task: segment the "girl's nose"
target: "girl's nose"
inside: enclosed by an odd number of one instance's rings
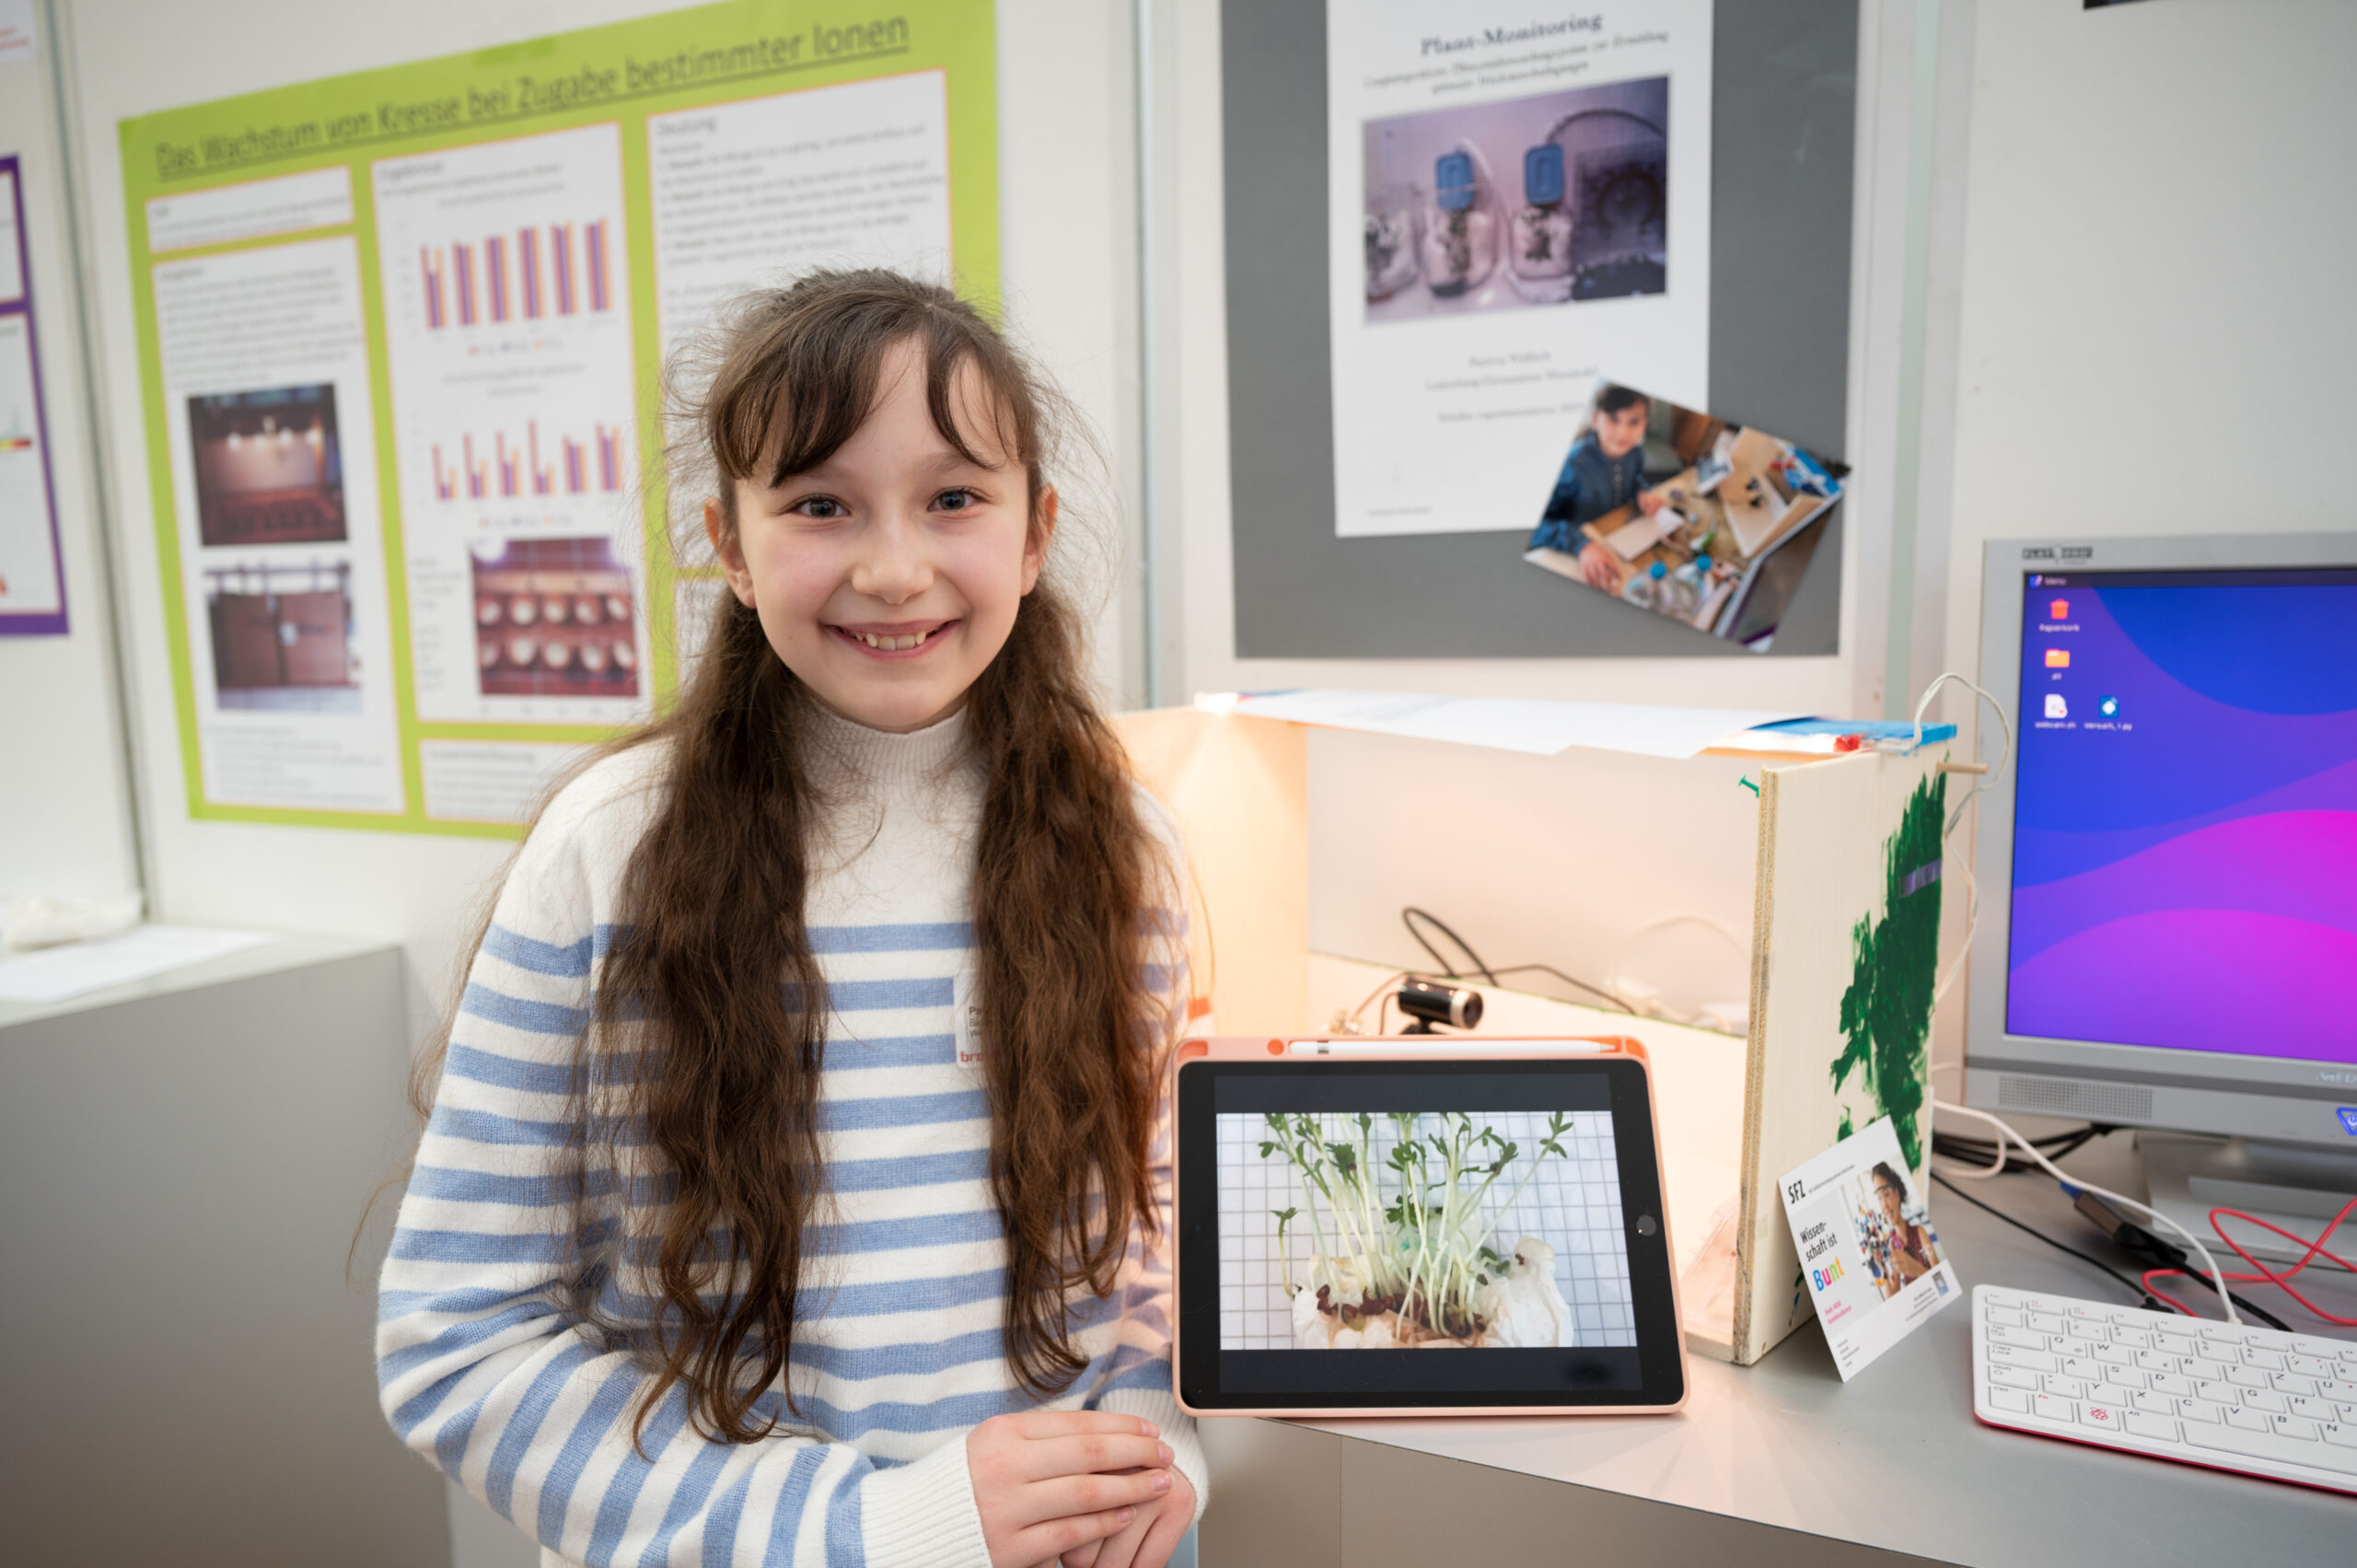
[[[890,604],[905,603],[931,587],[933,567],[924,547],[923,531],[901,517],[883,517],[866,534],[864,546],[850,575],[851,586],[859,594]]]

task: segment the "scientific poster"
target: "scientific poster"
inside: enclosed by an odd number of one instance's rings
[[[63,634],[69,630],[31,306],[29,272],[18,158],[0,156],[0,635]]]
[[[1531,496],[1543,494],[1601,374],[1642,384],[1697,407],[1707,403],[1712,17],[1710,0],[1634,0],[1610,9],[1493,24],[1438,0],[1366,0],[1334,11],[1328,31],[1329,301],[1337,534],[1348,537],[1525,528]]]
[[[736,1],[128,120],[121,126],[153,505],[190,811],[196,818],[507,836],[582,748],[660,712],[691,656],[680,609],[708,600],[711,568],[674,557],[660,458],[663,356],[732,296],[818,265],[888,264],[939,278],[993,304],[998,274],[994,17],[990,5],[929,0],[877,6]],[[6,316],[0,313],[0,484],[7,476]],[[0,552],[12,538],[0,493]]]

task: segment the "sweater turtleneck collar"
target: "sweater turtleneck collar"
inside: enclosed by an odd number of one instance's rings
[[[967,721],[964,705],[926,727],[905,733],[886,732],[856,723],[814,702],[811,705],[812,756],[823,771],[883,792],[934,784],[960,761],[964,752]]]

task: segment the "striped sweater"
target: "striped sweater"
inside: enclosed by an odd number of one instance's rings
[[[812,764],[836,805],[814,856],[806,924],[830,991],[819,1116],[830,1198],[814,1227],[788,1373],[798,1419],[772,1388],[763,1404],[788,1423],[764,1441],[733,1446],[697,1434],[683,1391],[674,1388],[631,1440],[644,1365],[601,1341],[565,1308],[562,1285],[580,1266],[568,1196],[575,1176],[619,1206],[661,1190],[649,1167],[612,1172],[570,1140],[565,1100],[628,858],[660,796],[664,750],[650,744],[602,761],[558,795],[517,857],[466,982],[445,1068],[380,1282],[377,1365],[382,1408],[402,1439],[540,1541],[546,1563],[988,1565],[962,1435],[988,1416],[1033,1407],[1003,1354],[1005,1244],[988,1179],[989,1110],[980,1076],[958,1063],[951,1003],[972,959],[969,900],[983,781],[961,751],[961,716],[911,736],[889,736],[830,719]],[[1133,1244],[1121,1287],[1108,1300],[1074,1300],[1074,1342],[1088,1366],[1052,1406],[1139,1413],[1158,1423],[1202,1505],[1208,1480],[1191,1423],[1172,1400],[1167,1247]],[[626,1253],[598,1297],[602,1314],[631,1321],[653,1287]],[[1184,950],[1160,936],[1155,972],[1183,997]],[[1157,805],[1141,798],[1153,823],[1177,867],[1176,835]],[[1167,1129],[1154,1157],[1167,1223],[1169,1171]],[[615,1214],[625,1233],[643,1232],[648,1209]]]

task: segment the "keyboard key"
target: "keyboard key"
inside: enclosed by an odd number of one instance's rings
[[[2310,1397],[2294,1397],[2289,1400],[2291,1412],[2311,1420],[2327,1423],[2336,1422],[2340,1419],[2338,1407],[2330,1401]]]
[[[2279,1414],[2274,1417],[2274,1429],[2277,1434],[2308,1442],[2317,1441],[2319,1434],[2318,1424],[2294,1414]]]
[[[2044,1334],[2061,1334],[2065,1329],[2065,1319],[2061,1316],[2049,1312],[2030,1311],[2027,1316],[2029,1329]]]
[[[2294,1342],[2293,1337],[2288,1333],[2264,1330],[2252,1330],[2244,1334],[2244,1342],[2248,1345],[2273,1352],[2290,1351]]]
[[[2289,1410],[2287,1397],[2270,1389],[2256,1389],[2245,1388],[2242,1393],[2242,1404],[2247,1408],[2279,1413]]]
[[[2244,1365],[2273,1371],[2286,1370],[2286,1358],[2279,1352],[2258,1347],[2247,1347],[2243,1353]]]
[[[2177,1400],[2177,1413],[2189,1422],[2214,1423],[2223,1423],[2227,1408],[2215,1402],[2194,1398],[2185,1398]]]
[[[2153,1349],[2154,1340],[2152,1333],[2140,1328],[2115,1326],[2112,1338],[2115,1344],[2136,1349]]]
[[[2085,1342],[2107,1342],[2109,1337],[2109,1326],[2105,1322],[2096,1319],[2078,1318],[2072,1321],[2068,1332],[2070,1338],[2074,1341]]]
[[[2200,1398],[2228,1406],[2238,1406],[2240,1402],[2239,1392],[2233,1384],[2216,1381],[2205,1381],[2196,1385],[2196,1393]]]
[[[2357,1448],[2338,1446],[2328,1443],[2308,1443],[2283,1437],[2271,1432],[2252,1432],[2227,1425],[2200,1425],[2189,1423],[2185,1429],[2186,1441],[2191,1446],[2282,1463],[2328,1470],[2346,1475],[2357,1475]]]
[[[2181,1358],[2160,1351],[2141,1351],[2136,1353],[2135,1362],[2141,1367],[2157,1374],[2177,1374],[2182,1370],[2183,1365]]]
[[[2151,1376],[2151,1386],[2155,1391],[2173,1396],[2190,1397],[2197,1394],[2197,1386],[2192,1379],[2177,1373],[2167,1371],[2155,1371]]]
[[[2097,1384],[2093,1388],[2088,1398],[2091,1402],[2121,1410],[2129,1408],[2131,1402],[2130,1390],[2114,1385]]]
[[[2100,1381],[2109,1369],[2104,1363],[2092,1357],[2075,1355],[2062,1358],[2057,1370],[2066,1376],[2090,1381]]]
[[[2027,1369],[2005,1366],[1991,1366],[1988,1375],[1990,1382],[1997,1386],[2036,1392],[2042,1387],[2039,1375]]]
[[[2179,1442],[2179,1427],[2177,1422],[2165,1416],[2131,1410],[2124,1417],[2124,1429],[2131,1434],[2171,1443]]]
[[[2014,1388],[2001,1387],[1992,1387],[1987,1390],[1988,1403],[1992,1408],[2018,1414],[2027,1414],[2031,1408],[2031,1395]]]
[[[2357,1451],[2357,1423],[2342,1423],[2324,1425],[2322,1429],[2323,1441]]]
[[[2031,1330],[1998,1325],[1988,1328],[1987,1336],[1991,1343],[2001,1343],[2041,1351],[2049,1349],[2048,1335]]]
[[[2131,1347],[2115,1342],[2096,1347],[2094,1357],[2099,1362],[2114,1366],[2130,1366],[2135,1364],[2135,1352]]]
[[[2190,1357],[2183,1363],[2183,1371],[2199,1381],[2223,1381],[2227,1377],[2228,1364],[2202,1357]]]
[[[2176,1401],[2167,1396],[2142,1390],[2137,1390],[2131,1393],[2130,1402],[2133,1410],[2154,1415],[2170,1415],[2176,1411]]]
[[[2204,1341],[2222,1345],[2239,1345],[2248,1342],[2248,1331],[2237,1326],[2213,1322],[2201,1324],[2196,1331]]]
[[[2202,1353],[2202,1347],[2198,1340],[2183,1335],[2164,1330],[2154,1334],[2154,1347],[2162,1352],[2181,1357],[2195,1356]]]
[[[2271,1388],[2272,1385],[2267,1374],[2258,1368],[2247,1366],[2233,1366],[2227,1371],[2227,1380],[2240,1387],[2255,1388]]]
[[[2079,1412],[2081,1422],[2094,1429],[2116,1431],[2120,1428],[2122,1411],[2115,1405],[2088,1400],[2082,1403]]]
[[[2336,1379],[2331,1381],[2320,1381],[2317,1392],[2322,1396],[2342,1402],[2357,1401],[2357,1380]]]
[[[2017,1309],[1992,1307],[1984,1312],[1984,1318],[1993,1324],[2003,1324],[2013,1327],[2025,1327],[2025,1316]]]
[[[2091,1386],[2084,1381],[2057,1374],[2048,1374],[2043,1376],[2044,1390],[2049,1394],[2077,1400],[2086,1398]]]
[[[2317,1383],[2313,1379],[2294,1373],[2286,1372],[2270,1375],[2270,1383],[2275,1391],[2294,1396],[2316,1396],[2318,1392]]]
[[[2074,1400],[2048,1394],[2038,1394],[2034,1400],[2034,1413],[2043,1419],[2058,1423],[2075,1424]]]
[[[2264,1433],[2271,1431],[2271,1423],[2265,1412],[2240,1407],[2226,1411],[2225,1424],[2241,1430]]]
[[[1990,1348],[1990,1357],[1992,1363],[2034,1368],[2040,1371],[2055,1371],[2061,1368],[2061,1358],[2043,1351],[2029,1350],[2012,1345],[1993,1344]]]
[[[2328,1339],[2302,1335],[2294,1336],[2293,1348],[2299,1353],[2328,1359],[2346,1353],[2350,1347],[2344,1342]]]
[[[2289,1371],[2314,1378],[2332,1378],[2335,1375],[2334,1364],[2330,1360],[2314,1355],[2293,1354],[2288,1358]]]

